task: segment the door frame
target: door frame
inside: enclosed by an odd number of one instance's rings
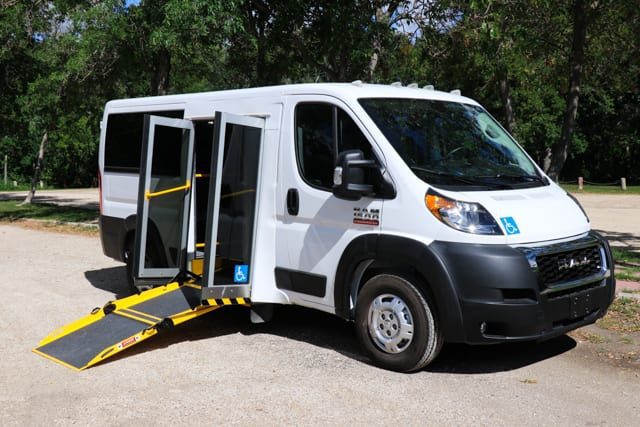
[[[266,118],[241,115],[225,112],[216,111],[214,122],[214,134],[212,152],[210,176],[210,192],[213,188],[213,193],[209,200],[207,212],[206,240],[202,282],[202,299],[223,298],[246,298],[250,297],[253,278],[253,266],[255,259],[255,251],[259,209],[260,203],[261,176],[266,124]],[[217,242],[223,165],[227,124],[231,124],[260,129],[260,134],[256,188],[256,197],[255,201],[251,247],[251,257],[249,267],[249,281],[238,285],[214,285],[215,273],[216,244],[211,242]]]
[[[192,188],[194,133],[193,123],[189,120],[169,118],[145,114],[144,119],[143,140],[138,201],[136,236],[134,249],[134,277],[136,281],[161,281],[165,283],[176,276],[179,272],[185,268],[189,220]],[[184,191],[183,212],[180,241],[180,252],[178,256],[178,266],[162,268],[145,267],[145,260],[149,227],[149,203],[153,197],[160,197],[164,194],[154,194],[150,190],[155,130],[157,125],[161,126],[182,129],[189,132],[187,143],[185,181],[184,185],[157,192],[162,193],[167,190],[176,191]],[[183,139],[180,143],[184,144],[184,132]]]

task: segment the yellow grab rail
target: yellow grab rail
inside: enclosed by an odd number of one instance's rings
[[[251,193],[257,191],[254,189],[244,189],[246,190],[241,190],[236,192],[224,194],[225,195],[221,195],[220,199],[224,199],[239,196],[245,194]]]
[[[184,190],[185,191],[189,190],[191,186],[191,182],[188,180],[185,185],[180,186],[167,189],[156,192],[151,192],[147,191],[145,194],[145,198],[148,200],[154,197],[160,196]]]

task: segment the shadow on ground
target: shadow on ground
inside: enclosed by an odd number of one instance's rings
[[[85,277],[94,287],[114,294],[115,299],[119,299],[131,295],[132,290],[128,284],[126,278],[126,266],[113,267],[97,270],[87,271],[84,273]]]
[[[162,333],[104,362],[109,363],[122,358],[178,344],[183,341],[195,341],[240,333],[247,336],[266,334],[274,335],[306,343],[315,346],[332,350],[352,359],[365,363],[370,363],[357,342],[353,325],[329,314],[305,308],[293,306],[281,306],[277,307],[272,321],[264,324],[251,324],[249,320],[249,308],[231,306],[222,308]],[[459,344],[448,344],[444,346],[440,355],[425,371],[441,373],[476,374],[500,372],[514,370],[564,353],[576,347],[576,342],[568,336],[561,337],[541,343],[514,343],[485,346],[471,346]],[[95,287],[115,294],[117,298],[127,294],[127,285],[123,266],[86,272],[85,276]]]
[[[629,233],[617,232],[613,231],[597,230],[596,231],[605,237],[610,242],[612,246],[620,247],[629,250],[640,251],[640,236]]]
[[[50,196],[36,192],[33,201],[34,204],[47,204],[72,207],[95,211],[99,210],[99,203],[96,201],[85,201],[75,198],[66,198]],[[25,198],[26,192],[23,194],[8,193],[0,194],[0,201],[11,200],[18,202],[22,202]]]

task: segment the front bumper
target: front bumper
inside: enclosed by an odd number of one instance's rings
[[[464,342],[471,344],[481,344],[513,341],[544,340],[594,322],[605,314],[614,297],[615,285],[611,253],[606,240],[592,231],[587,236],[565,243],[553,245],[514,248],[506,245],[475,245],[441,242],[433,242],[432,248],[446,265],[458,298],[463,326]]]

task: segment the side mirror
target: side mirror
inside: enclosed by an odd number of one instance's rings
[[[338,159],[337,164],[334,170],[333,183],[333,194],[337,197],[342,199],[355,201],[366,195],[372,195],[374,192],[374,185],[366,183],[367,174],[365,169],[378,169],[374,160],[365,160],[362,150],[349,150],[340,153]]]

